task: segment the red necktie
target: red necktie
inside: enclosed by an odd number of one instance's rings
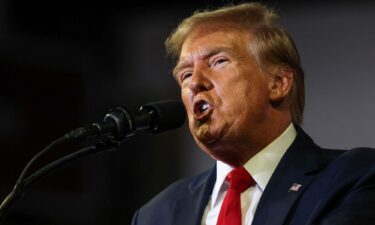
[[[244,167],[237,167],[227,175],[226,180],[228,180],[230,184],[223,202],[218,219],[217,225],[242,225],[241,206],[241,198],[240,200],[241,193],[254,184],[254,180],[246,170]]]

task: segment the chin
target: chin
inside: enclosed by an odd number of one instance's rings
[[[204,122],[194,121],[190,130],[193,136],[198,144],[201,148],[207,148],[205,149],[215,148],[215,147],[222,139],[227,130],[227,127],[222,124],[219,124],[213,123],[212,119]]]
[[[210,126],[207,124],[203,124],[198,127],[194,128],[193,134],[194,134],[195,139],[199,142],[203,144],[207,144],[213,142],[213,136],[211,132],[210,131]]]
[[[211,150],[218,148],[220,144],[220,139],[221,141],[222,137],[219,133],[212,132],[212,128],[208,125],[205,124],[194,130],[194,135],[193,135],[196,141],[200,148],[207,152],[211,152]]]

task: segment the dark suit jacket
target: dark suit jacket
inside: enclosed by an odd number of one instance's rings
[[[301,129],[297,128],[297,137],[291,146],[284,155],[272,176],[259,202],[252,225],[375,225],[375,150],[367,148],[358,148],[347,151],[323,149],[316,145]],[[200,225],[203,213],[212,191],[216,177],[216,168],[191,178],[182,180],[174,183],[137,211],[134,216],[132,225]],[[290,190],[293,184],[303,185],[297,191]]]

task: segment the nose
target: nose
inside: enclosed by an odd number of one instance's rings
[[[210,90],[213,86],[212,83],[211,78],[207,70],[201,66],[200,65],[196,65],[190,81],[189,84],[189,89],[195,94],[200,93],[198,92],[206,91]]]

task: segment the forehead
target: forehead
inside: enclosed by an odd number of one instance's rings
[[[239,57],[250,54],[249,45],[251,37],[251,33],[247,30],[242,29],[233,25],[214,24],[210,23],[197,26],[188,34],[182,46],[178,62],[174,70],[174,74],[183,67],[191,65],[196,60],[205,58],[220,52],[224,52],[230,54],[235,57]]]
[[[249,32],[242,29],[240,27],[228,24],[219,24],[210,23],[206,24],[202,24],[195,27],[187,36],[182,46],[180,54],[179,60],[183,59],[183,58],[192,54],[203,54],[211,49],[215,49],[219,48],[223,49],[232,50],[236,52],[242,48],[249,43]]]

